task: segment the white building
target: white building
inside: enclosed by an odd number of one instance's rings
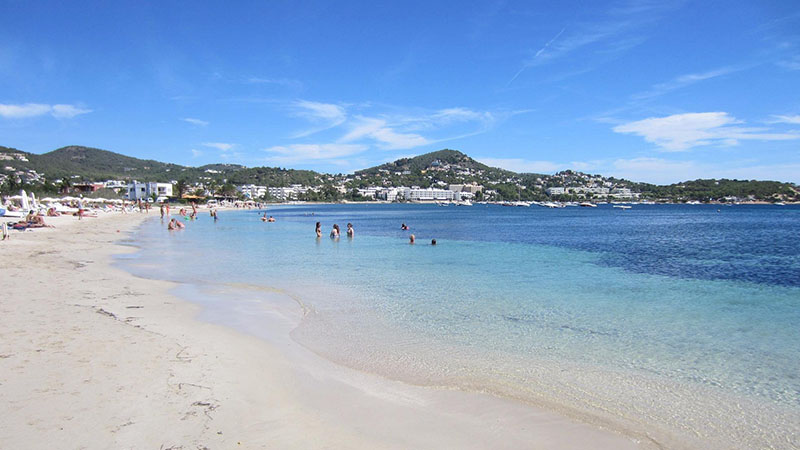
[[[173,197],[173,187],[171,183],[148,182],[139,182],[134,180],[127,185],[127,198],[131,200],[147,199],[151,199],[154,194],[157,197]]]
[[[286,187],[268,187],[267,190],[270,196],[278,200],[283,201],[297,198],[298,194],[305,194],[311,188],[297,184]]]
[[[375,199],[378,198],[378,193],[383,190],[383,188],[375,187],[369,187],[365,188],[359,188],[357,189],[360,195],[364,197],[371,198]]]
[[[427,188],[429,189],[415,188],[408,188],[404,191],[405,199],[409,201],[423,201],[458,200],[460,199],[459,193],[454,192],[450,190]]]
[[[551,196],[554,195],[561,195],[565,194],[565,188],[563,187],[552,187],[546,189],[546,194]]]
[[[250,184],[251,185],[247,185],[237,186],[237,191],[241,192],[245,197],[252,200],[262,198],[268,192],[268,188],[266,186],[262,186]]]
[[[611,191],[611,195],[616,198],[631,198],[634,196],[629,188],[616,188]]]

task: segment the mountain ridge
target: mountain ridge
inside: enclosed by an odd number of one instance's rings
[[[519,173],[486,165],[457,150],[444,149],[355,171],[353,175],[329,174],[314,171],[273,167],[247,167],[242,165],[218,163],[195,167],[138,158],[102,149],[76,145],[68,145],[43,154],[36,154],[14,148],[0,146],[0,179],[20,178],[22,182],[30,182],[28,174],[36,174],[48,183],[63,177],[78,181],[132,180],[169,182],[173,181],[244,184],[258,184],[272,186],[288,186],[292,184],[315,185],[331,185],[337,181],[348,180],[348,187],[353,189],[374,186],[411,186],[430,187],[469,183],[481,184],[496,191],[501,198],[522,197],[532,199],[543,197],[545,188],[556,186],[580,186],[589,183],[604,183],[636,190],[654,198],[713,198],[754,196],[758,198],[798,198],[800,191],[796,184],[767,180],[696,179],[665,185],[656,185],[568,170],[553,174]]]

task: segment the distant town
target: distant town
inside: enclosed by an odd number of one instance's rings
[[[348,174],[330,174],[275,168],[247,168],[243,166],[220,164],[195,168],[137,159],[102,150],[80,147],[66,147],[44,155],[37,155],[0,146],[0,192],[8,196],[23,188],[43,194],[78,195],[152,201],[206,201],[212,199],[234,201],[273,202],[322,201],[441,202],[461,204],[476,202],[494,202],[508,204],[539,204],[546,205],[575,202],[587,204],[603,202],[714,202],[725,203],[758,202],[780,203],[800,201],[800,192],[795,184],[769,181],[727,180],[698,180],[667,186],[660,186],[567,170],[552,175],[538,174],[521,174],[484,165],[458,151],[444,150],[404,159]],[[101,179],[105,174],[118,176]]]

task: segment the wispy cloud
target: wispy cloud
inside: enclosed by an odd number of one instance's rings
[[[11,119],[18,119],[35,117],[49,114],[54,117],[60,119],[68,119],[83,114],[87,114],[93,110],[69,104],[55,104],[55,105],[31,103],[25,104],[0,104],[0,117]]]
[[[191,124],[200,126],[204,126],[204,127],[209,125],[209,122],[204,120],[193,118],[182,118],[181,120]]]
[[[707,163],[691,160],[673,160],[660,158],[640,157],[629,159],[617,159],[608,166],[603,168],[603,172],[610,175],[635,181],[641,181],[657,184],[669,184],[701,178],[721,178],[771,180],[800,183],[800,162],[790,161],[780,164],[757,164],[752,161],[723,161],[711,163]]]
[[[703,72],[687,74],[679,76],[667,82],[656,84],[650,90],[632,95],[632,99],[637,100],[653,98],[663,95],[671,91],[677,90],[699,82],[727,75],[747,69],[750,66],[727,66]]]
[[[270,84],[283,86],[288,88],[299,89],[303,87],[303,83],[301,81],[292,79],[284,78],[279,78],[257,77],[253,76],[246,79],[246,82],[252,84]]]
[[[338,126],[345,122],[347,115],[344,107],[336,104],[318,102],[303,100],[299,100],[292,103],[293,115],[304,118],[314,124],[314,127],[300,132],[295,133],[292,137],[297,138],[309,136]]]
[[[547,64],[567,57],[578,51],[592,47],[594,56],[601,55],[609,56],[625,51],[640,44],[646,40],[645,34],[646,26],[660,19],[667,11],[679,6],[681,2],[649,1],[637,1],[622,1],[613,7],[607,8],[602,18],[589,22],[570,24],[564,27],[552,38],[528,58],[522,61],[521,67],[508,82],[506,86],[510,86],[526,69]]]
[[[767,123],[779,123],[796,124],[800,124],[800,114],[796,115],[773,115],[771,120],[767,121]]]
[[[510,86],[522,73],[527,68],[532,66],[536,63],[538,58],[549,48],[552,43],[562,35],[567,28],[562,28],[559,32],[534,54],[532,58],[527,61],[523,62],[522,68],[508,81],[507,86]]]
[[[397,132],[394,128],[389,126],[386,120],[382,119],[358,116],[350,131],[339,140],[342,142],[351,142],[366,139],[370,139],[376,141],[379,147],[387,150],[406,149],[417,147],[428,144],[428,140],[418,134]]]
[[[795,71],[800,70],[800,55],[793,55],[781,60],[776,63],[779,67],[790,70]]]
[[[333,129],[342,130],[343,134],[333,140],[333,144],[370,144],[382,150],[410,149],[434,143],[477,134],[485,131],[498,121],[498,114],[486,111],[477,111],[463,107],[453,107],[430,111],[415,111],[411,113],[397,113],[396,108],[381,107],[384,111],[388,109],[393,112],[381,112],[369,114],[370,110],[378,109],[375,105],[368,103],[356,105],[333,104],[301,100],[292,103],[292,115],[306,120],[319,126],[294,134],[291,138],[295,139],[304,138],[323,131]],[[367,113],[359,114],[350,114],[348,108]],[[509,112],[499,116],[509,116],[520,112]],[[434,135],[429,137],[421,133]],[[450,135],[442,136],[445,132]]]
[[[191,149],[192,157],[195,158],[196,158],[203,155],[203,152],[195,149]]]
[[[715,144],[729,146],[738,144],[740,140],[785,140],[800,139],[800,134],[790,133],[769,133],[767,128],[746,128],[735,125],[743,123],[725,112],[706,112],[704,113],[693,113],[677,114],[665,117],[653,117],[616,126],[612,130],[618,133],[629,133],[643,137],[646,141],[656,144],[665,151],[685,151],[694,147]]]
[[[295,144],[286,146],[274,146],[263,150],[274,155],[265,159],[272,163],[287,164],[307,161],[332,160],[330,162],[337,159],[351,156],[367,150],[368,146],[357,144]]]
[[[206,147],[215,148],[223,152],[225,152],[229,151],[235,147],[235,144],[230,143],[212,142],[205,142],[201,144]]]

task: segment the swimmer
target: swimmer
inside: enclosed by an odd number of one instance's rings
[[[436,239],[432,239],[431,241],[431,245],[435,245],[434,246],[437,244]]]
[[[415,235],[413,234],[412,233],[409,237],[409,242],[410,244],[414,244],[415,242]]]
[[[346,233],[349,239],[354,237],[354,230],[351,222],[347,224],[347,229]]]
[[[340,235],[340,230],[338,224],[334,224],[330,234],[330,237],[334,239],[338,239]]]

